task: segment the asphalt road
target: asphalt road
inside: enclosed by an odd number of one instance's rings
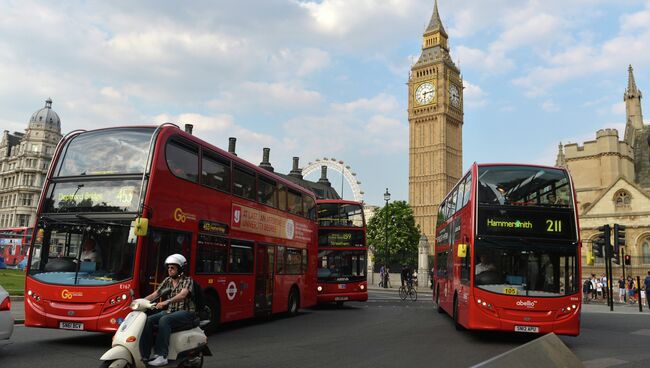
[[[209,338],[209,344],[214,356],[205,358],[206,367],[403,367],[465,367],[473,365],[532,340],[536,336],[501,333],[456,331],[450,318],[434,311],[429,295],[424,295],[416,302],[401,302],[394,291],[372,290],[367,303],[350,303],[339,309],[334,306],[324,306],[308,310],[293,318],[275,318],[269,321],[253,321],[231,324]],[[590,368],[615,366],[626,367],[650,367],[650,313],[639,314],[634,308],[620,307],[617,313],[609,313],[605,306],[587,305],[583,314],[583,328],[580,337],[561,337],[567,346]],[[99,367],[98,357],[110,346],[110,335],[90,333],[27,328],[18,325],[10,342],[0,342],[0,366],[4,368],[21,367]]]

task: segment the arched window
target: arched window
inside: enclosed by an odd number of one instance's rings
[[[642,242],[642,260],[643,264],[650,264],[650,238],[645,238]]]
[[[625,190],[619,190],[614,196],[615,207],[618,209],[623,208],[629,208],[631,203],[631,195]]]

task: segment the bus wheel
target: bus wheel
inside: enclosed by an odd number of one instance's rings
[[[287,314],[290,316],[294,316],[298,314],[299,306],[299,298],[297,290],[294,288],[292,288],[289,295],[288,301],[288,305]]]
[[[212,294],[206,293],[205,298],[205,302],[210,309],[210,318],[211,322],[205,326],[205,331],[207,334],[211,334],[217,331],[220,323],[220,304],[217,298]]]
[[[444,311],[440,304],[439,299],[439,293],[440,289],[439,284],[436,288],[436,300],[437,312],[442,314]]]
[[[453,306],[453,319],[456,330],[460,330],[458,331],[464,330],[463,326],[459,323],[458,318],[458,305],[457,294],[454,295]]]

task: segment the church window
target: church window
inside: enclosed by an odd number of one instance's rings
[[[626,208],[630,207],[631,201],[631,196],[628,191],[623,190],[619,190],[614,196],[615,207],[618,209],[622,208]]]
[[[650,238],[645,238],[642,242],[642,258],[643,264],[650,264]]]

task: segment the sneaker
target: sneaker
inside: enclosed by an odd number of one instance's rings
[[[160,356],[156,354],[154,354],[149,357],[150,358],[145,358],[144,361],[146,361],[146,362],[154,360],[158,358]]]
[[[153,360],[148,362],[148,365],[153,366],[164,366],[168,364],[168,360],[164,357],[160,356],[158,356]]]

